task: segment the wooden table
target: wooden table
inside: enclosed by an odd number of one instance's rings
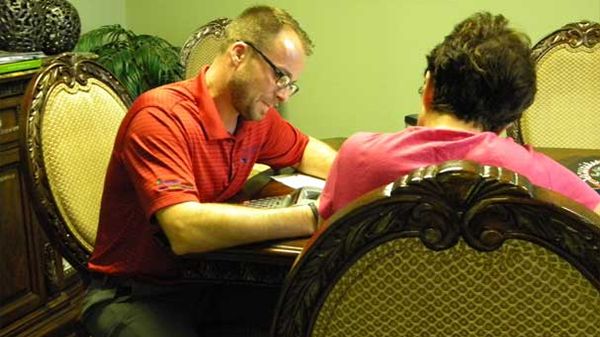
[[[277,286],[281,285],[294,261],[301,253],[308,238],[296,238],[236,247],[223,250],[194,256],[187,261],[189,271],[187,276],[193,279],[200,279],[212,283],[246,283],[270,286]],[[282,194],[291,191],[269,178],[276,173],[272,170],[267,170],[249,180],[243,191],[237,198],[238,200]],[[596,157],[600,158],[600,150],[575,149],[539,148],[537,150],[562,163],[571,163],[578,158]],[[339,148],[344,138],[336,138],[328,141],[335,148]]]
[[[281,285],[294,261],[301,252],[307,238],[301,238],[262,242],[256,244],[234,247],[208,253],[190,255],[184,260],[186,273],[183,278],[210,283],[251,284],[277,287]],[[282,173],[270,169],[251,178],[246,184],[242,191],[230,201],[239,202],[246,200],[289,193],[293,190],[271,179],[271,176]]]

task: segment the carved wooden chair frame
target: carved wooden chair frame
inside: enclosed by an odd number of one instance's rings
[[[600,24],[588,21],[579,21],[581,22],[570,23],[557,30],[543,38],[533,47],[532,56],[536,63],[547,53],[559,45],[566,44],[573,48],[583,47],[592,48],[600,42]],[[517,142],[521,144],[525,144],[520,121],[516,120],[507,130],[507,134]]]
[[[225,37],[225,27],[232,21],[228,18],[218,18],[202,26],[192,33],[192,35],[187,39],[182,48],[180,54],[180,62],[184,67],[186,75],[187,75],[188,62],[192,52],[197,45],[207,38],[221,39]]]
[[[55,244],[60,252],[74,268],[85,275],[87,274],[87,262],[93,247],[86,247],[69,228],[65,219],[58,208],[47,177],[41,143],[42,121],[45,106],[49,95],[57,85],[63,84],[72,89],[77,85],[85,86],[89,79],[93,78],[102,82],[114,91],[127,107],[131,105],[131,99],[127,91],[109,71],[91,59],[89,55],[85,55],[70,53],[63,53],[46,64],[41,72],[30,82],[25,97],[23,109],[25,115],[21,123],[21,147],[25,165],[25,172],[27,188],[33,199],[33,205],[38,219],[50,241]]]
[[[288,277],[282,291],[272,326],[271,336],[308,336],[316,321],[319,310],[335,281],[364,254],[384,242],[403,237],[417,237],[431,250],[443,250],[453,247],[461,238],[471,247],[480,251],[492,251],[500,248],[506,239],[526,240],[547,248],[565,259],[575,267],[600,291],[600,217],[584,207],[551,191],[533,186],[524,178],[510,171],[496,167],[484,166],[468,161],[451,161],[435,166],[425,167],[401,178],[394,183],[367,194],[333,216],[305,248]]]

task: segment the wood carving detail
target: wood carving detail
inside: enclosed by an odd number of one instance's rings
[[[201,258],[179,260],[183,263],[182,269],[184,270],[183,278],[184,282],[199,282],[215,284],[250,284],[264,286],[280,287],[282,284],[290,268],[288,265],[276,265],[242,261],[209,260],[205,260]]]
[[[585,21],[571,23],[566,25],[557,31],[551,34],[537,43],[532,52],[532,56],[535,60],[539,60],[544,54],[557,45],[566,43],[573,48],[578,48],[582,46],[588,48],[592,48],[600,42],[600,23]]]
[[[218,18],[201,27],[189,37],[182,48],[181,53],[180,62],[185,66],[189,57],[190,53],[199,41],[201,41],[210,36],[213,36],[218,39],[225,37],[225,27],[232,21],[227,18]]]

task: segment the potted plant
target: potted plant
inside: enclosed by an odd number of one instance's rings
[[[90,52],[98,55],[97,61],[110,70],[121,82],[126,87],[133,99],[145,91],[163,84],[174,82],[182,79],[183,73],[183,67],[179,61],[179,50],[167,41],[159,37],[151,35],[137,35],[117,24],[99,27],[82,35],[75,47],[76,52]]]

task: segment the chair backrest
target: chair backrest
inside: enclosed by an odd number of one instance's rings
[[[541,147],[576,148],[600,149],[600,86],[600,24],[583,20],[582,22],[568,24],[539,41],[534,47],[532,55],[536,61],[537,85],[538,90],[533,104],[508,133],[518,142]]]
[[[180,60],[185,70],[185,78],[191,78],[197,75],[200,69],[203,65],[210,64],[215,57],[220,52],[223,42],[225,42],[225,29],[231,20],[227,18],[218,18],[199,28],[187,39],[180,53]]]
[[[576,203],[553,192],[530,185],[526,179],[508,170],[462,161],[453,161],[417,170],[393,183],[366,195],[332,217],[309,243],[295,264],[284,285],[275,315],[272,336],[545,336],[600,336],[600,217]]]
[[[94,245],[105,173],[120,123],[132,101],[126,90],[110,72],[97,63],[82,55],[68,53],[59,55],[43,68],[30,83],[23,104],[24,117],[21,122],[22,131],[21,138],[26,167],[26,180],[38,219],[52,243],[56,244],[59,250],[69,263],[79,271],[85,273],[87,261]]]

